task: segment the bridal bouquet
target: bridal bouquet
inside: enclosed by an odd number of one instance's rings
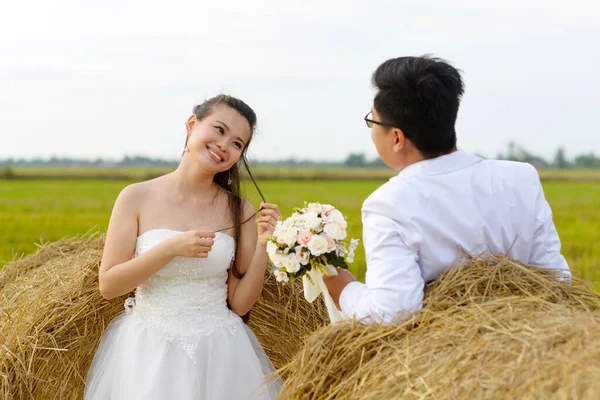
[[[347,223],[342,213],[331,205],[316,203],[307,203],[304,208],[295,209],[293,214],[284,221],[279,221],[272,236],[268,241],[267,246],[268,255],[274,266],[272,272],[278,281],[285,283],[303,277],[304,295],[308,302],[313,302],[322,292],[331,322],[341,321],[342,316],[333,301],[323,281],[323,275],[337,275],[337,267],[348,269],[348,264],[353,262],[354,252],[358,244],[358,239],[347,239]]]

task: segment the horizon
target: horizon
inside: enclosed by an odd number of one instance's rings
[[[86,158],[62,157],[56,156],[21,158],[0,158],[0,163],[10,167],[12,165],[8,161],[19,163],[21,162],[30,163],[37,162],[48,163],[52,161],[59,162],[63,161],[77,163],[90,163],[99,162],[109,165],[113,163],[119,163],[129,160],[143,159],[153,163],[179,164],[180,159],[172,159],[157,157],[153,157],[142,154],[127,154],[117,158],[108,157]],[[369,164],[380,162],[381,160],[378,155],[371,157],[364,153],[349,153],[344,158],[335,160],[315,159],[301,158],[293,156],[279,159],[261,159],[257,157],[252,158],[248,158],[249,162],[253,162],[269,164],[282,163],[329,164],[335,165],[342,164],[354,155],[364,156],[364,161]],[[488,159],[519,159],[538,158],[549,164],[554,163],[556,153],[564,147],[557,148],[554,157],[547,158],[516,145],[513,155],[504,152],[500,152],[493,156],[480,153],[473,153],[477,156]],[[565,160],[569,162],[574,162],[577,156],[592,156],[600,161],[600,156],[592,150],[586,153],[576,154],[573,157],[565,156]],[[510,143],[506,150],[510,151]]]

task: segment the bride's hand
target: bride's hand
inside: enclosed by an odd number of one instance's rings
[[[275,227],[277,222],[280,218],[281,213],[277,205],[268,203],[261,203],[260,209],[257,214],[258,236],[258,243],[266,247],[268,237],[272,236]]]
[[[215,234],[212,232],[203,232],[195,230],[191,230],[172,237],[169,241],[170,249],[172,252],[173,256],[191,257],[200,258],[207,258],[210,251],[214,243]]]

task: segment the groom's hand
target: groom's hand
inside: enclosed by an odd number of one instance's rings
[[[341,294],[344,288],[350,283],[356,280],[352,274],[352,273],[345,269],[339,268],[337,269],[338,275],[336,276],[324,276],[324,282],[332,298],[335,303],[337,308],[340,309],[339,300]]]

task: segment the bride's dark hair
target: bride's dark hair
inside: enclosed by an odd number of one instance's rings
[[[199,122],[211,114],[218,105],[225,105],[235,110],[248,121],[250,128],[250,136],[242,151],[239,161],[226,171],[220,172],[215,175],[213,181],[227,192],[228,196],[228,207],[233,225],[236,248],[240,238],[242,222],[243,204],[240,189],[240,175],[239,162],[243,163],[246,168],[248,168],[246,153],[252,139],[257,120],[256,115],[252,108],[241,100],[231,96],[221,94],[207,100],[201,104],[194,107],[193,112]],[[231,267],[233,275],[238,278],[244,277],[237,265],[237,256]],[[186,139],[186,147],[189,135]]]

